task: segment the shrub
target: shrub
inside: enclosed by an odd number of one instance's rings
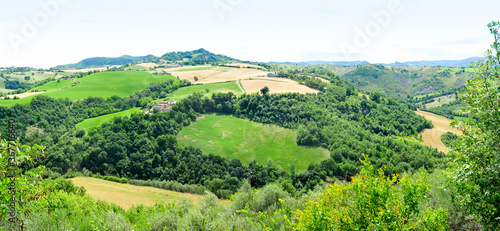
[[[423,180],[423,173],[418,180],[413,180],[405,175],[400,178],[396,175],[389,177],[384,176],[384,169],[379,169],[378,174],[374,174],[374,166],[365,158],[362,162],[364,166],[359,177],[353,177],[351,183],[347,184],[336,183],[325,191],[317,201],[312,200],[305,203],[303,211],[297,210],[295,220],[289,221],[293,229],[308,230],[410,230],[414,229],[425,230],[444,230],[448,229],[446,210],[429,206],[422,208],[429,192],[429,187]]]

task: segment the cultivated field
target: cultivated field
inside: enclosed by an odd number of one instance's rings
[[[458,135],[461,135],[461,131],[457,129],[450,126],[451,120],[441,116],[432,113],[419,110],[415,112],[419,115],[426,117],[425,118],[433,123],[434,127],[433,129],[426,129],[421,133],[422,135],[423,144],[432,147],[436,148],[440,151],[447,153],[448,151],[447,147],[442,143],[441,138],[442,135],[447,132],[451,132]]]
[[[256,93],[260,91],[263,87],[267,86],[270,90],[270,94],[283,93],[289,92],[310,93],[315,93],[319,92],[319,91],[300,84],[292,80],[283,78],[253,78],[250,80],[241,80],[242,85],[245,90],[247,94]]]
[[[99,72],[76,80],[81,83],[73,87],[61,88],[60,87],[69,85],[71,80],[61,80],[61,85],[53,86],[57,83],[50,82],[48,87],[41,86],[40,89],[47,90],[57,88],[55,91],[49,91],[42,94],[55,98],[68,98],[71,100],[77,100],[86,98],[90,96],[97,97],[107,98],[115,95],[120,97],[124,97],[145,89],[153,83],[166,81],[170,79],[175,79],[174,77],[166,75],[154,75],[143,72],[133,72],[118,71],[114,72]],[[33,96],[18,100],[0,100],[0,105],[9,106],[19,103],[22,104],[30,102]]]
[[[174,72],[172,69],[164,69],[168,72],[173,74],[172,75],[180,78],[181,80],[186,79],[191,82],[202,83],[202,84],[211,83],[221,82],[234,81],[242,79],[254,78],[260,76],[267,76],[267,72],[260,70],[245,68],[218,67],[210,67],[209,69],[205,68],[206,69],[196,70],[186,71],[186,70]],[[198,81],[194,81],[195,75],[198,79]]]
[[[231,92],[236,95],[240,95],[244,93],[239,87],[235,80],[230,82],[218,83],[214,83],[199,85],[192,85],[188,87],[184,87],[177,90],[169,95],[167,99],[172,99],[178,101],[185,98],[194,93],[202,93],[206,96],[210,96],[214,93],[226,93]],[[210,89],[207,93],[206,89]],[[165,100],[163,99],[158,101]]]
[[[262,69],[266,69],[264,67],[256,65],[244,63],[237,63],[233,62],[233,63],[227,65],[230,66],[240,67],[243,68],[250,67]]]
[[[183,193],[150,187],[140,186],[136,186],[128,184],[123,184],[90,177],[78,177],[71,179],[76,186],[83,186],[87,191],[87,193],[97,200],[102,200],[110,203],[114,203],[125,209],[129,209],[131,206],[140,204],[149,205],[153,205],[158,202],[171,203],[177,201],[182,197],[193,200],[194,204],[197,205],[202,196],[193,194]],[[225,200],[218,200],[222,204],[229,204],[229,201]]]
[[[92,128],[97,127],[106,122],[111,120],[115,117],[129,116],[133,113],[135,112],[139,112],[142,110],[139,108],[133,108],[128,110],[127,110],[110,114],[108,114],[101,116],[87,119],[75,125],[76,128],[83,128],[87,131]]]
[[[310,163],[318,163],[325,159],[329,158],[329,153],[326,149],[301,146],[296,145],[297,131],[276,126],[257,123],[231,116],[210,114],[198,119],[193,125],[186,127],[179,133],[178,138],[179,142],[184,145],[190,145],[194,147],[202,149],[207,154],[211,153],[231,158],[237,158],[245,165],[255,160],[260,164],[265,165],[270,157],[273,161],[274,165],[280,165],[286,171],[290,171],[290,165],[294,164],[297,170],[306,170]]]
[[[154,67],[159,66],[159,64],[153,63],[139,63],[141,64],[137,64],[137,66],[140,66],[148,68],[156,68]]]

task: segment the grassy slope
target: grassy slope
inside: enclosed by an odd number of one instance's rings
[[[118,183],[95,178],[85,177],[78,177],[71,179],[76,186],[83,186],[87,189],[87,193],[97,200],[103,200],[110,203],[114,203],[126,209],[130,208],[133,205],[143,204],[146,205],[153,205],[157,202],[162,201],[166,203],[171,203],[177,201],[183,197],[194,200],[192,201],[197,204],[202,196],[193,194],[183,193],[165,190],[151,187],[139,186]],[[220,200],[220,204],[229,204],[229,201],[225,200]]]
[[[61,79],[58,83],[58,80],[52,81],[41,86],[34,88],[34,90],[43,91],[52,91],[59,90],[64,88],[71,87],[74,80],[70,79]]]
[[[460,68],[447,68],[443,69],[438,67],[413,67],[387,66],[384,68],[378,68],[372,65],[365,65],[357,67],[353,67],[353,70],[340,76],[346,81],[352,83],[355,87],[364,91],[376,91],[390,96],[397,99],[404,99],[407,95],[414,96],[420,94],[427,95],[442,90],[446,91],[458,88],[462,84],[468,79],[472,77],[473,73],[471,68],[466,68],[464,73],[459,73]],[[442,74],[449,71],[449,76]]]
[[[442,105],[450,103],[456,101],[456,99],[455,95],[445,95],[447,96],[443,96],[434,98],[435,101],[430,103],[426,104],[426,108],[429,109],[436,107],[442,106]]]
[[[125,70],[140,71],[147,71],[151,70],[151,68],[135,65],[133,66],[130,66],[126,68],[125,69]]]
[[[88,131],[91,128],[96,127],[100,125],[105,122],[109,121],[115,117],[122,116],[129,116],[133,113],[135,112],[139,112],[142,110],[139,108],[133,108],[131,109],[115,113],[105,115],[93,118],[87,119],[75,125],[76,128],[83,128]]]
[[[169,99],[180,100],[194,93],[202,93],[206,96],[210,96],[214,93],[226,93],[231,92],[237,95],[243,94],[243,93],[234,80],[230,82],[217,83],[209,84],[197,85],[193,85],[186,87],[181,88],[169,95]],[[206,89],[210,89],[207,94]]]
[[[280,165],[284,170],[289,171],[290,164],[294,164],[297,170],[302,170],[306,169],[310,163],[318,163],[328,157],[328,151],[321,148],[312,148],[296,145],[296,131],[275,126],[266,125],[230,116],[213,115],[205,115],[205,119],[200,119],[194,124],[183,129],[178,135],[178,139],[181,144],[193,146],[202,149],[206,154],[211,153],[232,158],[239,158],[244,165],[254,160],[261,164],[266,165],[268,158],[272,158],[274,165]]]
[[[162,75],[155,75],[143,72],[128,72],[122,71],[120,72],[101,72],[77,79],[80,83],[79,85],[61,90],[44,93],[44,95],[55,98],[65,98],[67,97],[72,100],[84,99],[90,96],[107,98],[116,95],[120,97],[124,97],[145,89],[153,83],[166,81],[170,79],[176,80],[176,78],[172,76]],[[30,102],[33,96],[18,100],[0,100],[0,106],[10,106],[20,102],[21,104]]]

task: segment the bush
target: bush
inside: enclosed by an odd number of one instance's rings
[[[397,175],[390,177],[384,176],[384,169],[379,169],[378,174],[374,174],[374,168],[370,161],[363,160],[364,167],[358,177],[353,177],[351,183],[347,184],[336,183],[325,191],[317,201],[311,201],[304,203],[304,211],[296,210],[297,218],[289,221],[293,229],[308,230],[410,230],[414,229],[425,230],[448,230],[446,209],[424,205],[430,188],[423,180],[423,175],[417,180],[413,180],[405,175],[399,179]]]
[[[129,183],[128,179],[123,177],[121,178],[120,178],[113,176],[106,176],[102,179],[106,180],[120,183]]]

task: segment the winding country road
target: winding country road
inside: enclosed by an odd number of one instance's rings
[[[432,122],[435,128],[429,129],[425,129],[422,133],[421,131],[423,143],[424,145],[436,148],[440,151],[443,151],[444,153],[448,153],[448,149],[441,140],[441,136],[448,131],[453,133],[457,135],[461,135],[461,130],[451,127],[450,124],[452,120],[446,118],[429,112],[419,110],[414,112],[418,115],[424,116],[428,120]]]

